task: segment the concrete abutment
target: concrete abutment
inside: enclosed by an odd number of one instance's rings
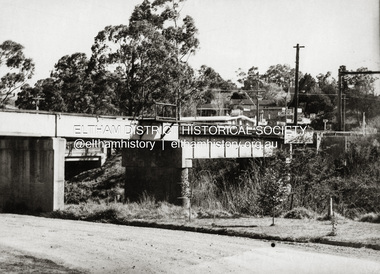
[[[173,148],[170,141],[156,141],[153,149],[149,148],[123,148],[122,163],[126,169],[125,182],[125,199],[131,201],[138,201],[143,198],[144,194],[152,196],[158,201],[167,201],[171,203],[188,207],[190,203],[189,201],[190,187],[188,177],[188,168],[191,168],[192,161],[184,158],[183,148]]]
[[[33,212],[37,211],[46,212],[64,208],[64,159],[66,144],[66,140],[62,138],[17,137],[0,137],[0,212],[23,212],[28,211]]]

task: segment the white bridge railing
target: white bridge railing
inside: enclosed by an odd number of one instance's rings
[[[165,130],[173,126],[168,122],[145,121],[143,122],[135,120],[129,117],[117,116],[99,116],[80,114],[56,113],[36,111],[18,111],[0,110],[0,136],[14,136],[37,137],[58,137],[76,139],[74,138],[91,139],[107,139],[111,140],[130,139],[140,139],[145,140],[166,139],[174,140],[178,139],[178,130],[171,130],[170,134]]]

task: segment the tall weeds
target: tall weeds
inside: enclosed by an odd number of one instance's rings
[[[320,214],[327,212],[330,198],[333,197],[334,211],[351,218],[359,217],[358,215],[370,212],[380,212],[380,145],[375,137],[365,137],[352,141],[346,153],[337,159],[322,152],[317,152],[313,149],[299,147],[295,149],[291,164],[285,164],[287,152],[283,151],[271,159],[252,159],[243,163],[237,160],[194,160],[192,187],[192,201],[195,205],[209,209],[218,208],[232,213],[256,215],[269,215],[271,205],[269,201],[273,195],[277,195],[285,187],[289,187],[289,195],[278,196],[282,201],[278,206],[278,213],[298,207],[306,208]],[[283,181],[288,173],[291,179],[279,188],[274,187],[279,182]]]
[[[210,210],[214,209],[223,210],[236,214],[245,214],[256,215],[262,212],[258,201],[262,183],[268,175],[263,172],[261,164],[256,161],[250,160],[243,164],[239,163],[235,160],[222,160],[216,161],[202,160],[198,160],[194,170],[192,182],[192,204]]]

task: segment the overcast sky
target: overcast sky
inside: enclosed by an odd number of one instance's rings
[[[367,66],[369,70],[380,70],[380,59],[379,0],[186,0],[181,14],[192,16],[199,31],[200,49],[189,61],[196,70],[203,64],[213,67],[223,78],[235,81],[236,71],[239,67],[246,71],[253,66],[259,67],[260,73],[265,73],[269,66],[279,64],[288,64],[295,67],[295,51],[294,46],[298,43],[306,48],[300,50],[300,70],[313,76],[331,71],[336,78],[339,65],[346,65],[349,70]],[[32,82],[48,77],[55,64],[62,56],[84,51],[90,57],[94,36],[107,25],[127,24],[134,6],[142,2],[141,0],[0,0],[0,43],[8,39],[23,44],[26,56],[33,59],[36,65],[36,71]]]

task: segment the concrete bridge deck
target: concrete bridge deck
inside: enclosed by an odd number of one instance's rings
[[[94,116],[90,115],[28,111],[15,111],[1,110],[0,115],[0,212],[8,208],[23,207],[33,210],[50,211],[64,207],[64,166],[65,158],[73,161],[75,153],[67,154],[66,142],[80,141],[89,145],[89,149],[122,144],[123,164],[126,169],[125,194],[132,200],[137,198],[145,191],[154,194],[158,200],[167,199],[171,202],[178,203],[180,197],[187,205],[189,191],[188,170],[192,165],[192,159],[269,157],[282,144],[288,142],[305,142],[306,139],[298,138],[307,135],[304,128],[294,129],[292,134],[286,134],[292,129],[281,131],[281,127],[264,129],[255,127],[248,117],[227,117],[204,121],[188,118],[179,121],[150,119],[137,120],[130,117],[112,116]]]

